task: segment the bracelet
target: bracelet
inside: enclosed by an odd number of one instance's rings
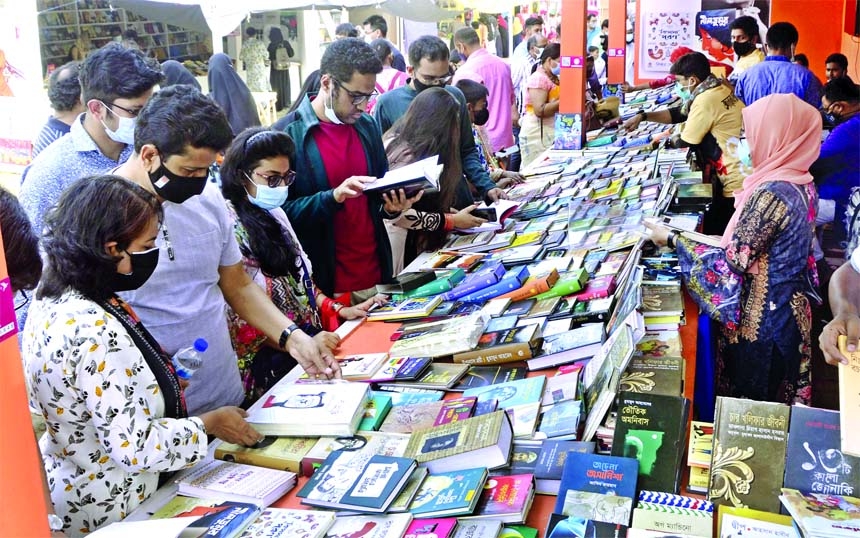
[[[454,228],[453,214],[443,213],[444,221],[444,231],[449,232],[453,230]]]
[[[641,120],[648,121],[647,118],[647,112],[644,110],[640,110],[638,113],[638,114],[641,118]]]
[[[286,351],[286,347],[288,340],[292,333],[298,330],[298,326],[294,324],[284,329],[281,334],[279,340],[279,348]]]
[[[679,235],[679,231],[672,231],[667,237],[667,245],[673,250],[675,250],[677,245],[676,240],[677,236]]]

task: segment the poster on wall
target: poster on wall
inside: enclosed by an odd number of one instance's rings
[[[746,15],[756,18],[762,43],[767,31],[771,8],[769,0],[639,0],[639,26],[636,60],[637,79],[653,79],[666,77],[671,66],[670,54],[680,45],[705,54],[711,60],[732,66],[736,59],[732,48],[730,24],[737,18]]]

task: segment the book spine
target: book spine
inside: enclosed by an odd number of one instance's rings
[[[483,275],[472,277],[467,279],[462,283],[451,290],[442,294],[443,301],[452,301],[460,299],[462,297],[483,289],[494,284],[498,283],[499,277],[494,274]]]
[[[446,279],[439,279],[421,286],[409,292],[402,294],[395,295],[392,299],[396,300],[409,298],[426,297],[449,291],[453,288],[453,285],[449,279],[445,278]]]
[[[246,452],[232,452],[217,448],[214,454],[215,458],[225,461],[262,467],[279,470],[283,470],[298,473],[301,471],[301,462],[299,458],[295,457],[290,457],[286,455],[279,457],[260,454],[254,454]]]
[[[536,296],[537,301],[550,298],[566,296],[578,292],[582,289],[582,285],[578,279],[566,279],[558,282],[550,289]]]
[[[711,512],[658,505],[640,503],[633,512],[633,527],[653,531],[678,533],[693,536],[709,537],[713,535],[712,523],[713,519]]]
[[[460,297],[459,300],[468,303],[481,303],[490,299],[495,298],[510,291],[518,289],[522,284],[521,280],[514,278],[509,278],[470,294]]]
[[[505,344],[453,355],[453,361],[457,363],[462,363],[476,365],[481,365],[500,364],[525,360],[532,358],[532,349],[527,342],[517,343]]]
[[[498,298],[509,298],[511,302],[515,302],[536,296],[549,290],[549,286],[545,279],[538,279],[533,281],[528,282],[520,288],[511,292],[506,293],[497,297]]]

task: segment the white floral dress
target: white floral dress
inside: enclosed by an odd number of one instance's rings
[[[252,38],[243,42],[240,55],[240,59],[244,64],[246,75],[246,83],[250,91],[255,92],[272,92],[269,77],[269,69],[265,64],[269,58],[269,54],[266,46],[263,42],[256,38]]]
[[[39,441],[52,499],[57,514],[64,518],[66,535],[80,536],[124,517],[157,489],[160,472],[180,470],[203,459],[207,451],[207,436],[200,418],[176,419],[164,418],[164,401],[153,373],[123,325],[96,303],[75,292],[68,292],[59,298],[36,300],[30,309],[23,337],[23,359],[31,405],[40,410],[46,419],[47,431]]]

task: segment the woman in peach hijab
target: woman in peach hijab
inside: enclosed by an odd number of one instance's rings
[[[738,157],[754,170],[744,181],[742,190],[735,192],[735,211],[721,239],[721,248],[710,265],[703,265],[683,276],[689,289],[715,303],[726,298],[708,294],[720,274],[730,268],[741,277],[739,322],[721,325],[716,371],[716,395],[786,403],[809,403],[811,395],[810,375],[811,327],[810,299],[816,300],[817,276],[811,251],[817,196],[808,168],[819,156],[822,121],[818,111],[792,94],[773,94],[755,102],[742,111],[747,141],[741,140]],[[653,242],[676,247],[681,265],[689,268],[708,248],[661,226],[650,225]]]

